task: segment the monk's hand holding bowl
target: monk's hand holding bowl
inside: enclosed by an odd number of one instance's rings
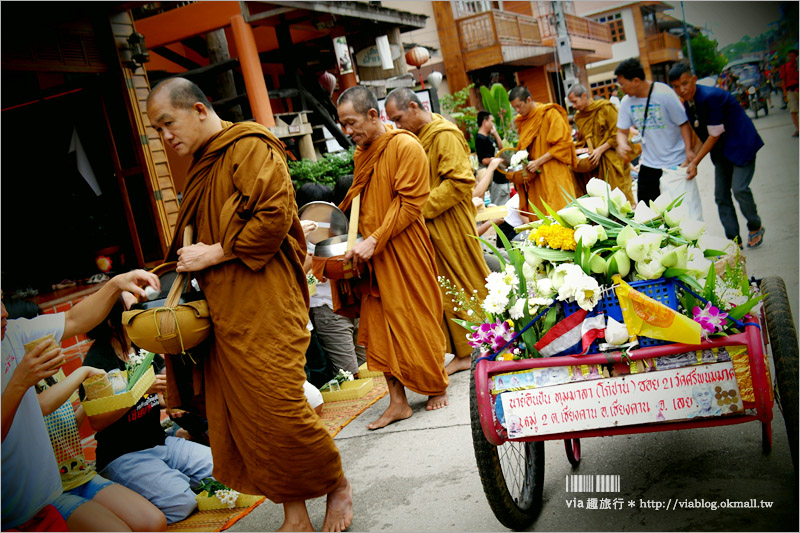
[[[590,154],[589,159],[592,165],[598,165],[603,154],[605,150],[601,149],[603,148],[598,147],[593,150]]]
[[[377,245],[377,241],[372,235],[366,239],[356,244],[351,251],[347,252],[344,257],[344,261],[352,260],[354,270],[356,270],[359,263],[368,261],[372,256]]]
[[[176,252],[178,253],[177,272],[191,272],[200,271],[225,261],[226,259],[221,244],[207,245],[203,243],[199,243],[182,247]]]

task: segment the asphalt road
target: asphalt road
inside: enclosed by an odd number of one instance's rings
[[[726,427],[586,439],[582,441],[582,463],[574,470],[567,461],[562,441],[548,441],[545,446],[546,468],[542,511],[530,531],[798,531],[797,479],[789,456],[786,432],[780,410],[774,408],[774,445],[770,454],[762,453],[760,424],[754,422]],[[410,419],[371,433],[364,427],[388,406],[388,396],[374,405],[336,436],[346,474],[354,485],[355,517],[350,531],[506,531],[489,509],[478,474],[473,452],[469,417],[469,376],[465,371],[451,378],[449,408],[426,413],[424,397],[409,393],[416,414]],[[769,116],[754,121],[766,145],[759,153],[753,190],[766,233],[762,248],[746,251],[748,273],[759,278],[774,274],[784,278],[797,325],[798,301],[798,138],[792,138],[793,127],[788,112],[774,108]],[[620,475],[620,492],[607,494],[566,492],[565,477],[574,474]],[[268,501],[233,526],[229,531],[274,531],[282,522],[282,508]],[[708,232],[723,235],[713,198],[713,166],[708,159],[700,165],[698,180]],[[313,524],[320,529],[325,514],[325,498],[307,503]],[[607,496],[613,501],[610,509],[586,509],[590,498]],[[721,508],[724,501],[750,502],[753,497],[760,508]],[[656,503],[670,500],[684,502],[675,510],[655,509]],[[583,509],[567,503],[582,500]]]

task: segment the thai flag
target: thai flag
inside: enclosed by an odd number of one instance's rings
[[[594,313],[590,315],[586,310],[581,309],[559,322],[545,334],[539,342],[534,346],[539,353],[546,357],[550,357],[567,353],[586,353],[595,339],[604,337],[605,327],[605,317],[603,313]]]

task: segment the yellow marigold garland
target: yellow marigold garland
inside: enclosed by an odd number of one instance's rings
[[[550,248],[564,250],[575,250],[576,246],[573,229],[564,227],[558,224],[553,224],[549,225],[542,225],[538,227],[530,234],[529,239],[539,246],[546,246]]]

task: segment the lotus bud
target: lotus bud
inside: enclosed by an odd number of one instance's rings
[[[525,261],[526,264],[533,268],[538,268],[538,266],[542,264],[543,260],[542,258],[530,250],[529,247],[522,248]]]
[[[608,183],[603,180],[597,178],[593,178],[589,180],[586,186],[587,193],[593,197],[602,197],[604,198],[610,194],[610,188]]]
[[[608,209],[605,198],[601,197],[583,197],[577,199],[577,203],[586,209],[600,215],[604,216],[608,216]]]
[[[618,246],[625,247],[629,241],[631,239],[637,236],[636,230],[630,226],[626,226],[618,233],[616,240]]]
[[[630,202],[627,198],[625,194],[618,188],[616,188],[611,192],[610,197],[611,203],[615,205],[617,209],[621,214],[625,214],[631,212],[632,208]]]
[[[660,215],[648,207],[643,201],[639,201],[635,209],[634,214],[634,221],[642,224],[650,221],[658,217]]]
[[[661,264],[667,268],[685,268],[688,261],[688,247],[685,245],[677,247],[673,247],[669,250],[665,249],[661,256]]]
[[[630,273],[630,260],[628,254],[623,250],[617,250],[612,256],[616,262],[619,275],[624,278]]]
[[[672,203],[673,199],[668,193],[662,193],[654,200],[650,200],[649,202],[650,208],[662,215],[669,206]]]
[[[657,254],[656,257],[648,258],[636,262],[635,267],[638,274],[645,279],[656,279],[660,277],[666,269],[660,262],[660,254]]]
[[[629,335],[626,326],[613,318],[609,315],[605,331],[605,341],[610,344],[618,346],[626,343],[629,339]]]
[[[697,247],[704,251],[709,249],[713,250],[717,250],[727,254],[731,254],[735,252],[736,243],[728,239],[703,233],[697,241]]]
[[[597,232],[594,228],[594,226],[584,224],[576,227],[574,234],[574,238],[576,242],[581,242],[582,246],[591,248],[597,241]]]
[[[688,211],[685,205],[682,205],[675,207],[671,210],[664,213],[664,219],[667,223],[670,228],[678,227],[681,221],[688,216]]]
[[[597,242],[601,242],[606,240],[609,238],[605,229],[602,225],[598,225],[594,227],[597,233]]]
[[[565,207],[556,213],[568,224],[573,228],[581,224],[587,224],[587,219],[583,212],[577,207]]]
[[[705,230],[705,224],[701,221],[689,219],[685,219],[680,222],[680,231],[683,238],[690,241],[695,241],[702,235]]]
[[[605,274],[608,268],[608,264],[606,260],[598,254],[592,254],[590,262],[590,268],[593,273],[598,274]]]
[[[524,277],[526,281],[534,281],[535,279],[536,271],[535,267],[530,266],[527,262],[524,262],[522,266],[522,272]]]

